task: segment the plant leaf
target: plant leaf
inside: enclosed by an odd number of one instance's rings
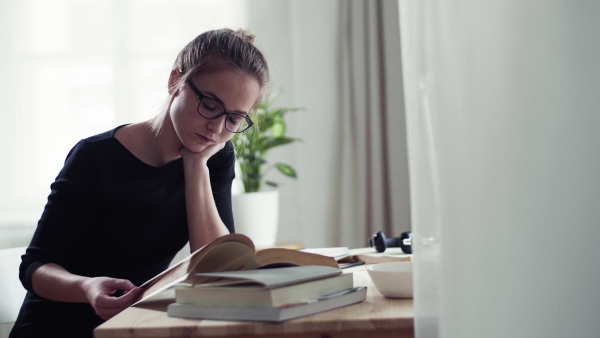
[[[265,181],[265,185],[266,184],[272,187],[278,187],[279,185],[278,183],[271,181]]]
[[[282,117],[282,118],[286,116],[284,115],[289,112],[295,112],[305,109],[304,108],[297,108],[278,108],[273,110],[272,113],[278,115]]]
[[[246,158],[249,166],[255,166],[257,167],[261,165],[267,163],[265,162],[267,161],[260,157],[256,157],[252,155],[247,157]]]
[[[269,137],[262,140],[262,147],[263,152],[272,148],[275,147],[291,143],[295,141],[298,141],[299,139],[285,137],[275,138]]]
[[[285,175],[292,178],[297,178],[297,174],[296,172],[290,165],[286,164],[280,162],[275,165],[277,169]]]
[[[260,174],[248,173],[247,176],[249,179],[256,180],[260,180],[261,176]]]
[[[273,138],[280,138],[284,137],[286,128],[285,122],[282,116],[280,115],[275,115],[273,118],[273,124],[271,128],[271,134]]]
[[[302,139],[286,137],[287,128],[287,124],[285,120],[285,115],[290,112],[301,110],[305,108],[276,108],[272,106],[275,101],[281,94],[283,90],[279,89],[274,91],[258,105],[251,115],[254,125],[243,133],[237,134],[231,140],[234,146],[237,160],[238,160],[242,174],[242,179],[246,192],[256,191],[260,190],[261,183],[265,179],[263,175],[264,166],[267,162],[264,157],[270,149],[297,141],[302,141]],[[274,166],[279,171],[288,177],[295,178],[297,177],[296,171],[287,164],[279,163]],[[275,187],[279,186],[278,182],[264,181],[264,183],[270,186]]]

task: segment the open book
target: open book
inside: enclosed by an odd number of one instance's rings
[[[140,286],[146,289],[139,303],[179,283],[186,283],[195,284],[215,281],[214,277],[195,275],[199,273],[228,271],[249,270],[270,267],[314,265],[327,266],[338,268],[338,264],[334,258],[316,254],[289,249],[279,248],[270,248],[257,251],[251,239],[241,234],[229,234],[218,238],[199,249],[186,258]]]

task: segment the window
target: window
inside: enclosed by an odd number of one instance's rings
[[[155,115],[161,109],[167,96],[166,86],[171,66],[179,50],[198,34],[209,29],[228,27],[234,28],[245,27],[246,2],[242,0],[112,0],[7,0],[0,5],[0,44],[2,48],[0,58],[0,149],[4,157],[0,169],[0,228],[20,224],[34,227],[42,211],[50,191],[49,187],[60,170],[68,152],[78,140],[107,130],[121,124],[141,121]]]

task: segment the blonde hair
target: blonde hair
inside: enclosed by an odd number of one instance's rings
[[[269,71],[267,63],[262,53],[253,44],[255,36],[242,29],[236,31],[226,28],[202,33],[184,47],[178,55],[172,67],[181,73],[178,80],[169,85],[169,92],[172,93],[189,79],[199,73],[207,73],[229,68],[237,69],[245,72],[257,80],[261,91],[261,95],[254,104],[254,109],[264,94],[269,82]]]
[[[165,113],[174,92],[180,88],[191,78],[200,73],[208,73],[230,68],[243,71],[257,80],[260,88],[260,95],[254,103],[252,108],[253,112],[264,97],[268,95],[267,90],[270,79],[268,65],[263,55],[254,45],[255,36],[247,31],[240,29],[236,31],[227,28],[203,32],[185,46],[178,54],[172,69],[179,72],[178,78],[174,81],[170,81],[168,88],[170,97],[165,104]],[[160,132],[163,123],[163,119],[154,119],[151,123],[151,128],[157,137]]]

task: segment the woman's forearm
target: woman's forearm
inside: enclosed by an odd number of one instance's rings
[[[88,302],[84,286],[86,281],[91,278],[72,274],[62,267],[53,263],[47,263],[37,268],[32,275],[32,286],[35,293],[41,297],[56,301],[67,302]]]
[[[209,174],[209,170],[205,163],[201,161],[190,161],[184,166],[185,180],[185,194],[190,245],[191,252],[193,252],[215,239],[221,236],[228,234],[229,232],[220,217],[213,197]]]
[[[62,267],[56,264],[48,263],[37,268],[32,275],[32,286],[35,293],[44,298],[61,302],[68,302],[89,303],[100,318],[107,320],[123,310],[135,302],[142,294],[144,289],[136,287],[129,280],[119,279],[108,277],[85,277],[72,274]],[[115,293],[119,290],[123,291],[123,294],[117,297]]]

